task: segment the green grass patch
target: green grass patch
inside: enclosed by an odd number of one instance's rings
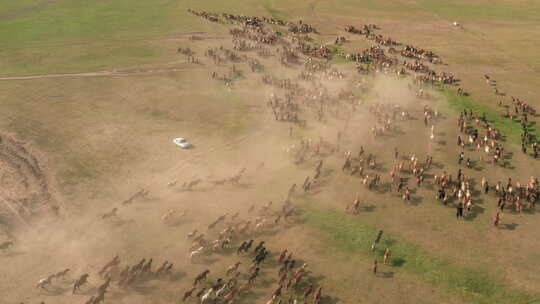
[[[263,6],[268,13],[274,18],[283,20],[291,18],[290,17],[290,16],[283,12],[276,9],[272,6],[272,0],[266,0]]]
[[[451,1],[441,0],[414,0],[418,5],[434,13],[443,17],[454,18],[476,22],[480,19],[500,22],[501,21],[538,21],[538,16],[540,16],[540,6],[538,1],[519,1],[497,0],[478,0],[474,1],[456,0]]]
[[[168,0],[144,1],[114,0],[89,2],[81,0],[64,1],[56,0],[45,6],[37,6],[33,9],[32,4],[25,8],[19,9],[19,13],[10,18],[0,19],[0,35],[5,46],[9,48],[24,45],[32,45],[37,42],[44,41],[99,39],[120,33],[138,33],[138,35],[149,33],[164,29],[171,29],[172,24],[171,15],[174,14],[175,2]]]
[[[499,303],[503,304],[514,303],[527,303],[533,300],[532,296],[509,288],[501,281],[487,274],[477,270],[465,268],[431,255],[414,244],[398,241],[385,234],[376,252],[371,252],[371,244],[377,234],[378,230],[353,218],[339,212],[331,210],[316,210],[312,208],[305,210],[304,217],[305,222],[325,233],[332,244],[341,251],[347,254],[360,254],[364,256],[371,256],[382,258],[385,248],[389,246],[392,250],[392,265],[403,271],[414,275],[429,284],[449,291],[460,296],[468,303],[489,304]]]
[[[446,86],[439,87],[439,92],[445,97],[449,104],[450,108],[458,112],[462,112],[464,109],[471,110],[480,115],[484,115],[490,124],[499,129],[508,141],[517,144],[521,144],[521,138],[522,128],[519,120],[513,120],[501,116],[500,113],[493,109],[489,106],[476,103],[473,100],[470,96],[464,96],[460,95],[454,90]],[[534,138],[538,138],[536,130],[532,124],[528,122],[527,127],[528,132],[533,135]]]

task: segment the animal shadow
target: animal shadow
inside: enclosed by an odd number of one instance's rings
[[[391,263],[389,263],[393,266],[399,267],[403,266],[406,262],[406,260],[402,258],[398,258],[400,257],[392,259],[391,258]]]
[[[26,254],[25,252],[17,250],[18,251],[9,250],[7,250],[3,252],[0,252],[0,256],[9,257],[13,257],[22,255]]]
[[[500,229],[509,230],[514,230],[520,225],[516,223],[511,223],[513,224],[503,224],[499,226]]]
[[[375,205],[370,205],[362,207],[362,210],[366,212],[371,212],[375,211],[376,207]]]
[[[389,279],[394,277],[394,272],[390,271],[386,272],[382,272],[381,275],[382,278]]]

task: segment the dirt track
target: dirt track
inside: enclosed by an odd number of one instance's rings
[[[121,76],[144,75],[159,74],[164,73],[168,73],[189,70],[182,68],[158,68],[156,69],[136,69],[124,70],[102,71],[95,72],[77,73],[53,74],[47,74],[24,76],[0,77],[0,80],[4,81],[15,80],[28,80],[48,78],[67,78],[90,77],[117,77]]]

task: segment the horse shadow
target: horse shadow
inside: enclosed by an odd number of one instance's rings
[[[166,221],[166,225],[172,227],[177,227],[184,224],[188,224],[193,222],[193,220],[192,219],[180,218],[178,219]]]
[[[387,248],[391,247],[396,244],[396,240],[392,239],[384,239],[383,242],[384,246],[382,246]],[[384,253],[384,249],[381,248],[379,253],[381,254],[379,255],[383,255]]]
[[[192,192],[190,193],[197,192],[206,192],[206,191],[211,189],[211,187],[200,187],[194,186],[190,188],[184,188],[182,187],[176,188],[173,190],[177,193]]]
[[[200,259],[198,263],[195,264],[204,264],[211,265],[219,261],[219,259],[215,257],[211,256],[206,256],[201,259]]]
[[[506,161],[504,161],[502,165],[502,167],[507,169],[512,170],[516,168],[512,165],[511,164],[510,162]]]
[[[155,287],[147,286],[141,284],[137,284],[133,286],[130,289],[142,295],[149,294],[155,290]]]
[[[384,173],[388,172],[388,169],[383,166],[383,163],[378,163],[376,167],[372,170],[374,171],[382,173]]]
[[[332,169],[329,168],[322,170],[321,174],[322,172],[321,176],[327,177],[331,175],[335,170],[336,169]]]
[[[56,285],[55,285],[43,290],[47,291],[47,295],[57,296],[65,293],[71,290],[71,288],[67,287],[63,287]]]
[[[307,193],[312,195],[316,195],[322,192],[322,189],[319,189],[315,188],[315,191],[312,187],[311,189],[307,191]]]
[[[390,271],[386,271],[388,272],[381,272],[380,277],[386,279],[390,279],[394,277],[394,272]]]
[[[8,249],[1,253],[0,256],[9,257],[13,257],[22,255],[26,254],[26,252],[18,250],[16,251],[10,250]]]
[[[276,235],[276,231],[269,229],[265,229],[267,230],[255,231],[252,236],[257,238],[264,237],[270,237]]]
[[[536,214],[536,212],[535,208],[531,208],[533,209],[527,209],[522,212],[524,212],[530,214],[534,214],[532,215]]]
[[[327,295],[323,295],[321,298],[321,303],[330,304],[335,304],[340,303],[342,302],[340,298],[332,296]]]
[[[429,190],[434,190],[435,188],[434,184],[427,184],[427,183],[423,185],[423,188]]]
[[[255,185],[252,183],[240,183],[232,185],[236,188],[243,189],[250,189]]]
[[[107,221],[103,221],[107,224],[112,227],[119,227],[123,226],[127,224],[133,223],[134,221],[133,219],[129,219],[129,220],[118,218],[113,219],[115,220]],[[139,209],[141,208],[137,208],[137,210]]]
[[[411,196],[411,198],[409,202],[412,205],[416,206],[422,203],[424,198],[421,196]]]
[[[179,271],[177,271],[165,276],[159,276],[155,279],[160,280],[165,280],[173,282],[175,282],[179,281],[185,277],[186,277],[186,273]]]
[[[432,167],[439,169],[443,169],[444,168],[444,164],[439,162],[433,162],[432,165]]]
[[[145,197],[140,200],[139,201],[139,202],[144,203],[155,203],[160,201],[160,198],[157,196],[152,196],[150,195]]]
[[[95,295],[97,293],[98,289],[97,287],[91,287],[85,290],[86,291],[79,292],[76,294],[90,296],[92,295]]]
[[[499,229],[508,230],[514,230],[520,225],[516,223],[511,223],[513,224],[503,224],[498,226]]]
[[[392,266],[399,267],[403,266],[406,262],[406,260],[402,258],[398,257],[396,258],[392,258],[390,262],[391,267]]]
[[[463,218],[467,221],[472,221],[477,218],[477,217],[479,214],[483,214],[485,212],[485,208],[475,205],[474,207],[473,205],[472,211],[466,216]]]
[[[363,206],[362,209],[364,212],[371,212],[375,211],[376,207],[375,205],[366,205],[368,206]]]

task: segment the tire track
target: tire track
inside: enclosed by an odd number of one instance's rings
[[[5,81],[28,80],[50,78],[69,78],[92,77],[120,77],[140,75],[147,75],[169,73],[173,72],[186,71],[190,71],[195,70],[192,68],[158,68],[154,69],[142,69],[122,70],[102,71],[94,72],[72,73],[50,74],[43,74],[23,76],[14,76],[0,77],[0,81]]]

